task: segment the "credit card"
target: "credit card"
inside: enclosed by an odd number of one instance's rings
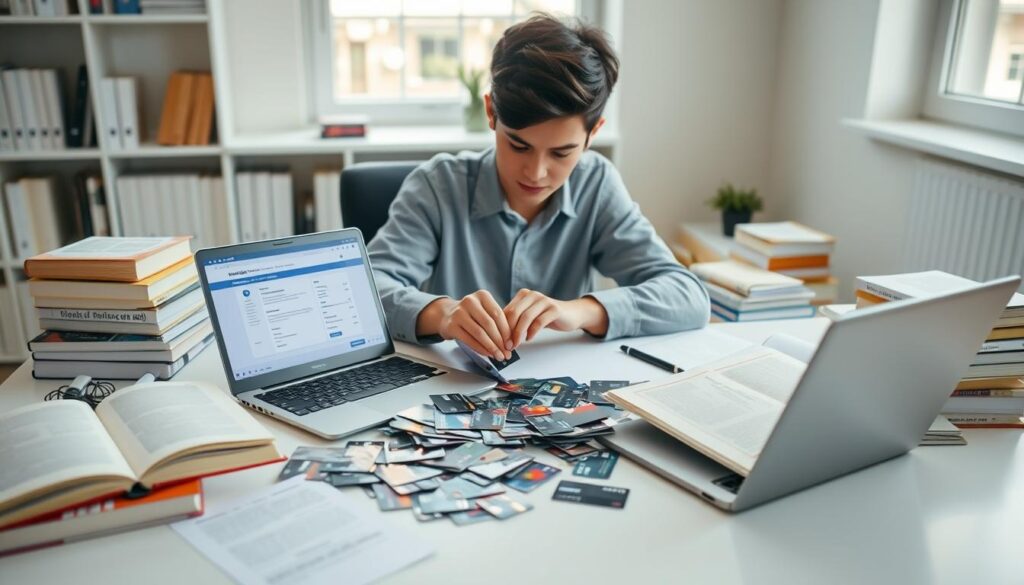
[[[471,503],[468,499],[452,498],[439,490],[431,492],[423,492],[412,495],[413,506],[417,508],[424,514],[428,514],[447,513],[470,510],[476,507],[475,503]]]
[[[595,479],[608,479],[610,476],[618,460],[619,455],[612,451],[601,451],[601,452],[590,454],[577,461],[573,471],[573,475]]]
[[[629,493],[629,489],[616,487],[582,483],[564,480],[557,485],[552,498],[554,500],[623,509]]]
[[[604,393],[613,389],[625,387],[630,385],[630,381],[620,380],[591,380],[588,391],[587,401],[596,404],[613,404],[604,397]]]
[[[508,494],[502,494],[485,498],[480,498],[475,501],[479,507],[498,519],[505,519],[529,511],[534,507],[530,504],[519,500]]]
[[[471,404],[460,394],[441,394],[439,395],[430,395],[429,397],[437,410],[445,414],[468,413],[473,410]]]
[[[479,408],[472,413],[469,428],[473,430],[478,430],[497,431],[503,428],[507,412],[506,408]]]
[[[490,480],[494,480],[513,471],[522,467],[532,461],[533,457],[520,452],[512,452],[507,455],[507,457],[499,461],[475,466],[469,469],[471,472]]]
[[[488,358],[497,370],[501,370],[518,361],[519,361],[520,357],[516,350],[511,350],[511,357],[507,360],[498,360],[492,357]]]
[[[374,473],[390,486],[399,486],[431,478],[442,474],[442,470],[415,465],[408,465],[394,464],[392,465],[383,465],[377,466]]]
[[[385,484],[381,483],[371,485],[376,500],[379,506],[382,511],[390,511],[404,509],[408,509],[412,507],[412,498],[407,495],[400,495]]]
[[[554,413],[550,416],[557,422],[562,423],[570,429],[578,427],[614,416],[617,412],[613,407],[607,406],[601,406],[593,404],[583,404],[568,411],[563,411]]]
[[[572,431],[574,427],[570,424],[556,418],[556,414],[562,413],[555,413],[553,414],[544,414],[537,416],[526,416],[527,422],[543,435],[554,435],[568,433]]]
[[[485,521],[495,520],[496,518],[481,508],[476,508],[470,510],[449,514],[449,517],[456,525],[461,526],[473,524]]]
[[[530,492],[551,479],[561,471],[559,469],[539,462],[533,462],[507,478],[503,480],[507,486],[522,492],[526,493]]]
[[[439,431],[464,430],[469,430],[471,422],[471,413],[463,413],[447,414],[443,413],[439,410],[435,410],[434,417],[434,428]]]
[[[456,448],[446,451],[445,457],[441,459],[424,462],[427,465],[444,469],[460,472],[466,469],[471,465],[475,463],[479,463],[478,459],[487,455],[493,450],[497,450],[489,446],[474,442],[468,442]]]
[[[343,472],[341,473],[331,473],[327,474],[325,481],[334,487],[343,487],[357,485],[365,485],[378,483],[380,480],[377,476],[367,473],[351,473]]]

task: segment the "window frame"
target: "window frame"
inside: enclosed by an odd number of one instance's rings
[[[352,98],[343,102],[335,102],[333,94],[333,49],[329,0],[311,0],[304,4],[303,23],[306,33],[306,62],[309,84],[309,106],[314,122],[321,116],[344,115],[354,115],[367,116],[374,125],[461,125],[463,120],[464,96],[443,98],[433,97],[409,97],[390,99],[368,97],[362,98]],[[605,12],[603,0],[576,0],[577,16],[585,21],[602,25]],[[429,16],[402,17],[417,20],[436,18]],[[444,17],[458,19],[461,39],[462,17]],[[404,33],[399,39],[404,46]],[[406,77],[403,71],[402,84]]]
[[[922,111],[924,117],[957,124],[976,127],[1000,133],[1024,136],[1024,126],[1019,122],[1024,114],[1024,105],[981,97],[948,92],[955,53],[959,19],[964,12],[960,8],[964,0],[942,0],[938,10],[929,76]]]

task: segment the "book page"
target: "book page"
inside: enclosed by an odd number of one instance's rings
[[[659,428],[742,475],[749,473],[804,371],[805,364],[769,348],[755,347],[707,366],[655,382],[614,390],[606,394],[612,400],[635,412]]]
[[[77,400],[38,403],[0,416],[0,502],[4,502],[71,479],[95,476],[117,476],[134,479],[135,475],[98,419],[87,405]]]
[[[204,446],[216,448],[273,442],[273,436],[221,390],[212,385],[189,382],[153,382],[134,385],[119,391],[103,401],[97,409],[97,414],[137,475],[141,477],[154,465],[173,455]]]
[[[151,252],[164,246],[175,239],[174,237],[105,237],[93,236],[50,252],[46,255],[65,259],[80,258],[86,259],[93,258],[133,258]]]

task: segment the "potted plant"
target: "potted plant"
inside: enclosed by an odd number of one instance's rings
[[[484,74],[484,69],[471,69],[467,71],[463,66],[459,64],[458,73],[459,80],[469,93],[470,103],[464,107],[464,122],[466,130],[470,132],[484,132],[487,128],[483,98],[481,94]]]
[[[734,235],[735,226],[740,223],[750,223],[753,212],[762,211],[763,201],[758,195],[756,189],[738,189],[729,183],[725,183],[718,190],[716,195],[707,201],[710,206],[722,211],[723,227],[723,234],[730,237]]]

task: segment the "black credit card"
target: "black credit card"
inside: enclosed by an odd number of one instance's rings
[[[511,357],[507,360],[498,360],[494,358],[488,358],[489,360],[494,366],[499,371],[512,364],[518,361],[520,357],[516,350],[511,350]]]
[[[598,485],[562,480],[555,489],[552,499],[562,501],[616,508],[623,508],[629,493],[629,489],[609,486]]]
[[[614,389],[625,387],[630,385],[630,381],[620,380],[591,380],[589,387],[587,400],[592,403],[597,404],[614,404],[604,398],[605,392]]]
[[[461,394],[443,394],[439,395],[432,395],[429,397],[438,411],[444,414],[469,413],[473,411],[473,406],[467,402]]]

